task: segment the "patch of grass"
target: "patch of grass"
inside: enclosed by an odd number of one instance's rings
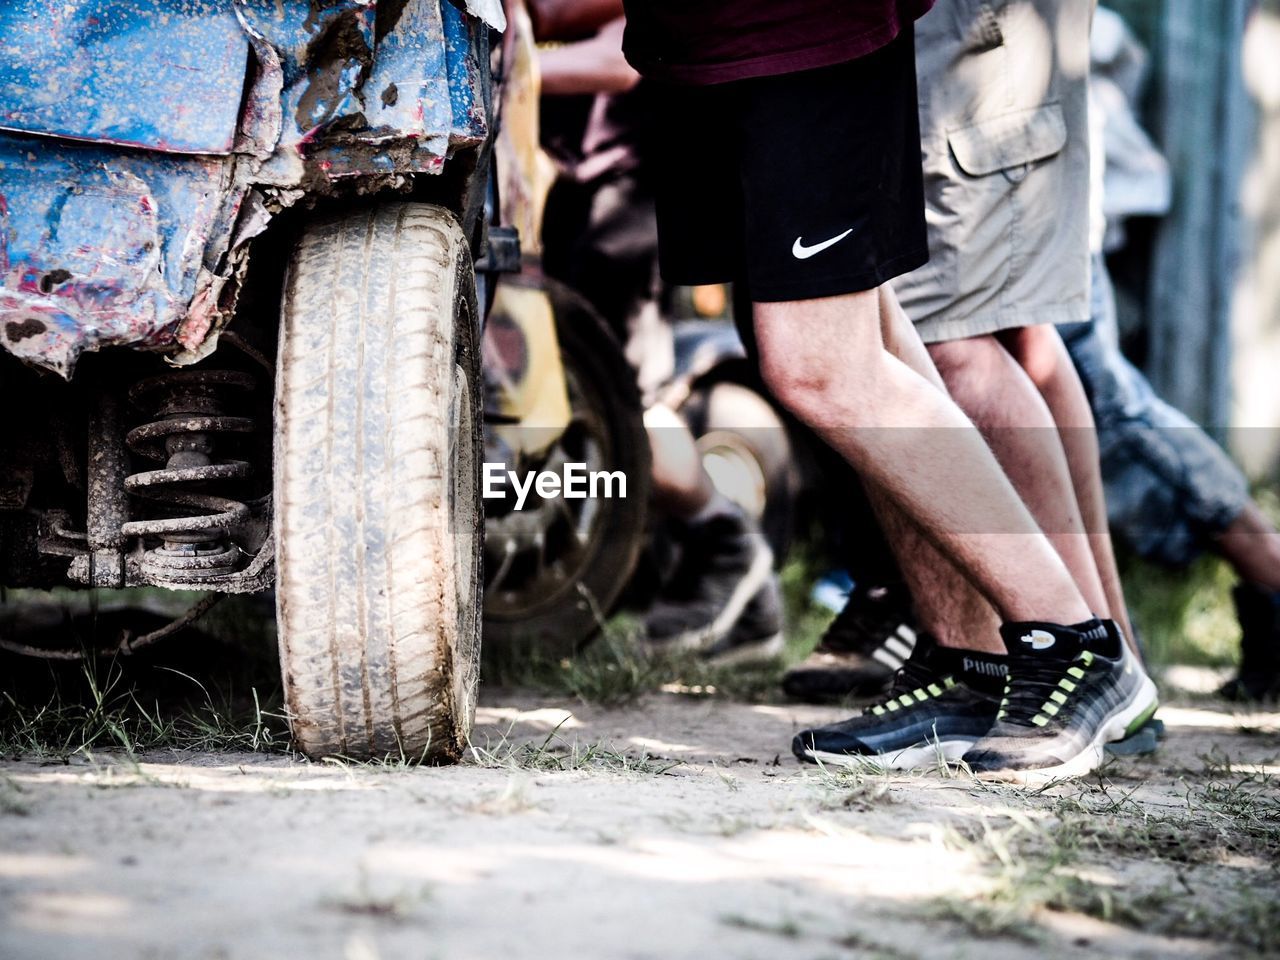
[[[943,897],[934,901],[927,912],[934,917],[959,922],[977,937],[1005,936],[1033,944],[1043,940],[1046,932],[1036,924],[1036,912],[1046,909],[1080,913],[1109,921],[1137,925],[1140,919],[1115,889],[1087,880],[1069,868],[1078,860],[1078,845],[1034,824],[1023,815],[1010,816],[1011,825],[995,828],[988,820],[962,831],[949,830],[948,844],[971,853],[995,868],[990,885],[978,897]]]
[[[520,687],[558,696],[571,696],[584,702],[613,707],[623,706],[660,687],[667,677],[667,671],[660,661],[645,656],[638,637],[639,626],[627,616],[618,616],[604,625],[599,636],[574,656],[553,660],[542,656],[536,648],[522,651],[504,650],[497,652],[487,651],[482,673],[485,683],[505,687]]]
[[[813,562],[802,554],[789,561],[780,573],[785,605],[787,647],[782,656],[772,662],[723,667],[708,664],[692,654],[656,655],[644,643],[641,623],[625,613],[606,622],[597,637],[573,657],[554,660],[539,657],[536,650],[487,656],[484,675],[486,683],[530,689],[552,695],[573,697],[585,703],[621,708],[646,694],[664,689],[689,695],[719,697],[751,702],[781,701],[780,679],[787,668],[807,656],[834,615],[812,604],[808,593],[813,581]]]
[[[1044,938],[1035,915],[1043,910],[1077,913],[1148,932],[1228,942],[1244,948],[1266,952],[1280,947],[1280,931],[1261,919],[1280,886],[1275,870],[1226,865],[1230,854],[1247,855],[1271,862],[1276,848],[1276,800],[1247,775],[1213,789],[1212,782],[1189,792],[1187,815],[1151,815],[1128,794],[1113,795],[1105,786],[1073,797],[1042,797],[1053,816],[1045,823],[1013,811],[994,825],[989,819],[948,831],[948,842],[985,862],[992,873],[990,885],[977,897],[942,897],[931,905],[931,915],[959,922],[978,936],[1006,936],[1034,943]],[[1121,886],[1096,876],[1136,860],[1160,868],[1165,882],[1140,881]],[[1200,868],[1218,871],[1211,882],[1192,886],[1183,870]]]
[[[896,804],[900,801],[887,780],[866,779],[846,789],[838,791],[821,805],[825,810],[850,810],[863,813]]]
[[[892,945],[883,943],[856,932],[852,932],[836,939],[836,945],[846,950],[853,950],[866,957],[870,960],[915,960],[916,955],[902,950]]]
[[[727,927],[789,941],[811,939],[829,943],[840,950],[842,956],[847,956],[850,950],[869,960],[914,960],[915,955],[867,936],[861,932],[853,931],[834,936],[823,930],[820,922],[808,927],[800,920],[785,913],[776,919],[763,919],[734,913],[721,915],[720,923]]]
[[[1218,834],[1224,850],[1249,855],[1260,855],[1274,861],[1276,851],[1280,849],[1280,792],[1275,775],[1254,770],[1246,772],[1232,769],[1229,762],[1223,767],[1211,759],[1206,765],[1207,780],[1189,790],[1188,805],[1193,814]]]
[[[512,743],[506,736],[496,744],[480,746],[473,743],[470,748],[474,762],[483,768],[553,772],[587,771],[652,776],[659,776],[681,765],[683,761],[654,757],[646,753],[636,755],[617,750],[611,744],[570,742],[559,736],[559,726],[540,742],[528,741]]]
[[[250,690],[251,701],[238,703],[220,691],[213,692],[192,676],[170,668],[159,668],[178,679],[171,681],[187,690],[187,696],[165,706],[158,697],[148,698],[141,686],[129,680],[118,660],[102,664],[86,662],[80,666],[79,683],[56,682],[43,701],[22,700],[9,689],[0,693],[0,756],[62,759],[100,749],[118,749],[131,756],[146,750],[163,749],[286,752],[288,743],[287,723],[280,714],[263,706],[256,687]]]
[[[1122,574],[1125,591],[1136,627],[1141,633],[1148,661],[1156,667],[1178,664],[1218,667],[1234,664],[1238,659],[1240,632],[1230,596],[1236,578],[1229,567],[1217,557],[1203,556],[1186,570],[1169,570],[1132,556],[1124,556],[1122,562]]]
[[[771,921],[766,921],[738,914],[726,914],[720,917],[720,921],[723,925],[737,929],[751,932],[760,933],[791,940],[801,937],[803,933],[801,926],[794,918],[786,917]]]
[[[355,890],[349,894],[322,899],[322,905],[348,915],[400,922],[410,916],[414,910],[430,900],[432,891],[425,885],[397,890],[389,893],[376,893],[372,890],[368,874],[362,867],[359,872]]]
[[[397,736],[397,746],[395,750],[376,756],[360,758],[339,754],[326,756],[319,759],[321,764],[347,769],[358,768],[364,771],[393,774],[402,772],[422,766],[430,766],[434,762],[427,758],[431,748],[430,741],[416,754],[406,752]]]
[[[1276,956],[1280,951],[1280,927],[1275,926],[1274,915],[1277,890],[1275,883],[1260,887],[1249,881],[1241,881],[1215,892],[1216,896],[1207,899],[1188,889],[1165,889],[1138,895],[1132,900],[1132,908],[1144,917],[1146,928],[1166,935],[1225,941],[1255,952],[1259,956]]]
[[[129,754],[155,749],[285,752],[288,743],[270,606],[260,595],[225,598],[194,626],[130,656],[63,661],[0,654],[0,756],[62,759],[90,751],[113,750]],[[31,632],[44,639],[38,645],[93,651],[116,647],[121,628],[147,627],[184,612],[200,594],[177,594],[162,590],[140,589],[125,591],[10,591],[0,599],[0,629]]]
[[[825,795],[818,808],[825,811],[850,810],[863,813],[899,803],[899,798],[894,791],[888,770],[881,766],[870,763],[863,767],[849,767],[818,764],[816,768],[825,791]]]

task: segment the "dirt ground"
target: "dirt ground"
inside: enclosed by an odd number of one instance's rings
[[[1280,713],[1232,714],[1207,699],[1163,709],[1168,739],[1154,758],[1113,760],[1102,777],[1037,793],[979,785],[955,770],[908,776],[840,773],[798,766],[787,747],[797,728],[839,716],[839,709],[730,703],[685,692],[653,694],[632,707],[612,710],[491,690],[480,712],[473,760],[452,768],[324,763],[250,753],[74,757],[69,763],[8,762],[0,766],[0,958],[198,958],[664,958],[984,957],[1044,956],[1205,957],[1280,954],[1273,913],[1278,898]]]

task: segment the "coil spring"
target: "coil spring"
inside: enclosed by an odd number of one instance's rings
[[[184,514],[125,522],[121,530],[127,536],[160,537],[163,545],[145,551],[143,571],[161,578],[215,574],[236,568],[241,551],[228,539],[232,528],[250,517],[247,504],[207,492],[212,482],[237,480],[250,475],[250,464],[241,460],[215,460],[216,437],[220,434],[253,432],[252,418],[224,415],[221,399],[228,392],[246,393],[254,389],[254,379],[246,373],[222,370],[182,370],[141,380],[130,391],[130,399],[140,408],[153,410],[156,418],[132,429],[125,437],[126,446],[137,455],[163,464],[163,468],[131,474],[123,482],[128,493],[162,505],[162,512]]]

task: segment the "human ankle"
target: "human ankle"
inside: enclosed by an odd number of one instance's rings
[[[918,637],[916,646],[908,662],[920,664],[937,675],[949,675],[968,686],[981,691],[997,691],[1003,687],[1008,673],[1007,656],[1003,649],[997,652],[952,646],[943,646],[927,633],[921,632]]]
[[[997,633],[989,636],[984,635],[980,638],[966,637],[959,640],[952,638],[938,641],[938,646],[951,652],[960,654],[969,653],[977,653],[987,657],[1003,657],[1007,655],[1006,647]]]

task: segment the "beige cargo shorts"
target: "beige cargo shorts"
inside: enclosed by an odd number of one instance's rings
[[[1089,318],[1089,154],[1087,112],[1089,32],[1095,0],[939,0],[916,25],[916,47],[930,263],[892,282],[899,299],[926,342],[954,340],[1011,328]]]

